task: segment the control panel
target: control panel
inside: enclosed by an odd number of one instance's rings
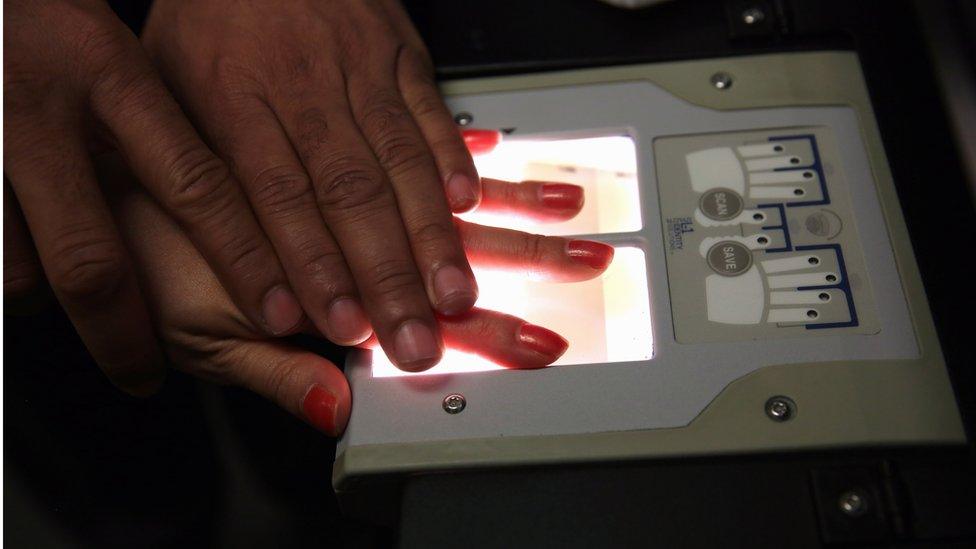
[[[874,335],[880,328],[847,190],[831,130],[826,127],[803,127],[771,131],[753,131],[657,138],[654,143],[675,336],[680,343],[816,336],[840,330]]]

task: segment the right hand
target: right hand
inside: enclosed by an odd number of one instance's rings
[[[144,193],[129,193],[116,208],[123,234],[131,247],[166,350],[178,368],[207,379],[242,386],[264,396],[327,434],[337,435],[343,430],[351,408],[350,388],[340,370],[325,358],[279,341],[268,340],[231,301],[211,270],[183,233]],[[603,273],[613,256],[613,247],[593,242],[584,247],[590,254],[582,258],[566,238],[541,236],[457,221],[462,241],[472,264],[528,273],[535,277],[564,282],[587,280]],[[499,312],[475,309],[463,316],[440,319],[446,345],[477,354],[510,368],[541,368],[553,362],[566,350],[568,343],[554,332]],[[522,212],[549,219],[572,217],[579,212],[546,206],[535,182],[517,185],[485,179],[483,208]],[[375,338],[363,345],[375,348]]]

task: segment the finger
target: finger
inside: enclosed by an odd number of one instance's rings
[[[83,140],[72,128],[46,126],[34,120],[30,139],[15,131],[6,132],[6,167],[18,201],[22,207],[44,270],[53,290],[94,359],[113,382],[122,389],[136,395],[149,395],[159,387],[166,372],[146,307],[123,244],[94,178],[93,170]]]
[[[319,355],[276,342],[237,340],[230,343],[231,347],[216,356],[219,370],[227,372],[228,381],[246,388],[276,403],[285,410],[330,436],[338,436],[344,430],[351,411],[351,393],[343,373],[332,363]]]
[[[400,92],[432,152],[452,210],[457,213],[468,211],[478,206],[481,193],[479,176],[464,141],[458,136],[456,124],[441,97],[434,78],[434,68],[422,39],[400,2],[393,0],[385,0],[379,3],[386,13],[396,33],[407,45],[399,51],[395,69]]]
[[[478,209],[479,212],[494,213],[518,216],[544,222],[556,222],[571,219],[580,212],[584,204],[584,193],[582,187],[570,184],[535,181],[527,181],[516,183],[487,178],[482,178],[483,194],[482,202]]]
[[[8,181],[4,180],[3,228],[3,272],[4,294],[4,313],[26,313],[34,311],[42,300],[44,280],[43,271],[23,215]]]
[[[205,118],[204,124],[216,135],[222,153],[233,159],[234,170],[241,181],[259,219],[278,253],[289,279],[305,311],[322,333],[336,344],[352,346],[368,337],[372,329],[358,298],[356,286],[339,246],[325,225],[317,205],[311,182],[274,113],[260,100],[254,98],[217,106],[212,118]]]
[[[424,285],[413,259],[393,191],[350,115],[347,104],[325,101],[323,97],[343,97],[346,90],[323,85],[304,95],[284,94],[272,98],[271,104],[311,177],[319,209],[347,261],[372,325],[387,353],[398,367],[409,370],[423,370],[437,363],[442,355],[442,343]]]
[[[502,137],[501,132],[493,130],[471,129],[461,130],[461,134],[466,147],[472,155],[480,155],[487,154],[493,151],[501,141]],[[484,180],[482,180],[482,192],[484,196]]]
[[[244,194],[224,163],[210,151],[193,129],[150,65],[134,36],[119,37],[105,67],[98,67],[99,80],[92,83],[92,101],[95,112],[116,138],[120,148],[140,180],[171,215],[179,222],[214,269],[234,300],[255,324],[274,336],[293,332],[302,322],[303,312],[289,285],[274,250],[254,216]]]
[[[533,369],[547,366],[564,354],[568,347],[568,342],[556,333],[543,327],[531,324],[514,316],[478,308],[474,309],[462,316],[440,318],[441,328],[448,348],[478,355],[504,367],[516,369]],[[360,346],[367,348],[376,348],[375,339],[370,338]]]
[[[467,139],[462,139],[451,114],[443,102],[433,76],[433,68],[425,56],[412,48],[404,47],[400,51],[396,69],[399,89],[410,112],[432,153],[452,210],[458,213],[474,209],[481,200],[480,179],[466,143]]]
[[[556,333],[543,327],[531,324],[514,316],[482,309],[475,309],[470,313],[459,318],[442,318],[441,323],[446,343],[450,348],[479,355],[502,366],[521,369],[539,368],[549,365],[565,353],[568,347],[568,342]]]
[[[581,281],[591,279],[603,273],[612,261],[615,248],[600,242],[538,235],[507,229],[483,226],[458,220],[457,224],[470,260],[477,267],[523,273],[535,279],[563,282]]]
[[[349,86],[353,112],[366,139],[391,181],[417,266],[424,279],[430,301],[439,313],[449,315],[459,314],[471,308],[478,297],[476,283],[452,222],[453,218],[438,180],[438,174],[429,150],[395,87],[395,82],[389,82],[377,77],[359,76],[350,80]]]

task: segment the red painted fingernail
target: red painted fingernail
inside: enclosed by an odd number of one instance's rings
[[[550,362],[554,361],[562,355],[568,348],[568,342],[558,334],[552,331],[542,327],[528,323],[523,323],[519,330],[518,339],[523,345],[540,354],[550,357]]]
[[[581,240],[572,240],[567,245],[567,255],[574,259],[594,269],[603,270],[611,263],[614,255],[614,248],[606,244],[598,242]]]
[[[543,184],[539,189],[540,200],[545,207],[558,210],[571,210],[576,211],[582,208],[584,200],[584,196],[583,189],[579,186],[568,184]]]
[[[489,153],[499,144],[502,138],[501,132],[493,130],[473,129],[466,129],[461,131],[465,144],[472,155],[477,155]]]
[[[313,385],[306,395],[302,404],[302,408],[307,420],[318,429],[333,437],[337,434],[336,423],[337,401],[335,395],[319,385]]]
[[[289,289],[283,286],[277,286],[268,292],[263,301],[262,317],[268,330],[274,336],[286,334],[297,328],[303,319],[304,313],[297,299]]]

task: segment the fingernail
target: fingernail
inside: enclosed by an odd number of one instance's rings
[[[468,129],[461,132],[465,144],[472,155],[486,154],[492,151],[500,142],[502,138],[501,132],[495,130],[473,129]]]
[[[327,320],[330,332],[336,343],[344,345],[355,345],[365,340],[371,334],[371,326],[363,308],[354,298],[339,298],[334,301],[328,311]]]
[[[441,352],[437,341],[431,329],[420,321],[406,321],[396,332],[395,339],[396,363],[399,368],[410,371],[420,371],[430,368],[439,360]]]
[[[330,392],[319,385],[313,385],[306,395],[302,404],[302,408],[307,420],[318,429],[332,436],[337,434],[336,424],[337,398]]]
[[[476,206],[478,199],[474,182],[467,176],[460,173],[456,173],[449,178],[446,184],[446,190],[449,203],[453,212],[461,213],[469,210]]]
[[[450,316],[466,312],[473,306],[477,299],[477,290],[472,281],[457,266],[447,265],[438,269],[435,273],[433,283],[435,298],[435,307],[439,313]]]
[[[601,270],[605,269],[612,261],[614,254],[614,248],[606,244],[598,242],[581,240],[572,240],[567,245],[567,255],[573,259],[582,263],[594,269]]]
[[[571,210],[575,211],[582,208],[584,201],[584,196],[583,189],[579,186],[568,184],[543,184],[540,188],[539,193],[541,202],[545,207],[558,210]]]
[[[263,319],[268,330],[273,335],[280,335],[289,332],[298,326],[304,315],[302,308],[293,293],[284,286],[278,286],[269,291],[266,295],[263,302]]]
[[[568,342],[558,334],[552,331],[542,327],[528,323],[523,323],[519,330],[518,337],[521,344],[536,352],[551,358],[550,362],[554,361],[561,356],[568,349]]]

